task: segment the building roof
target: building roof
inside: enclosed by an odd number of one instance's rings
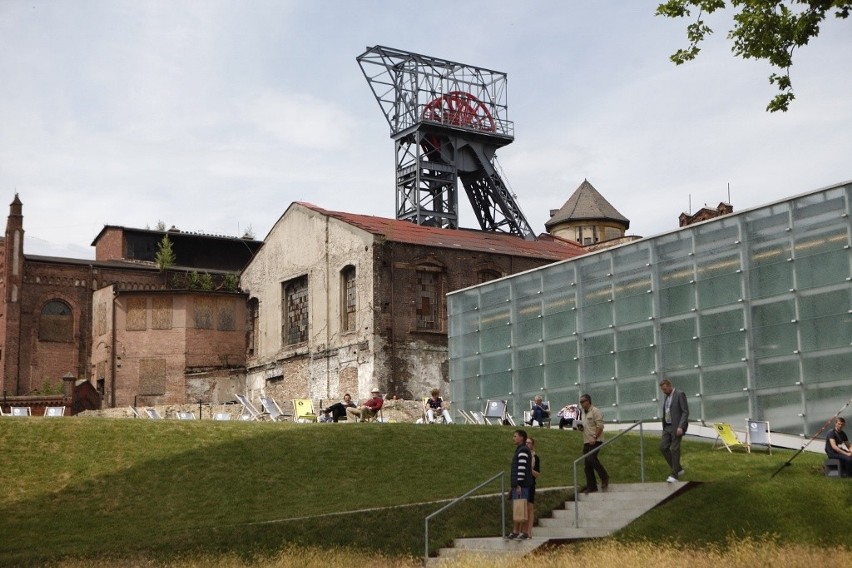
[[[249,238],[220,235],[207,234],[199,232],[189,232],[180,230],[173,228],[168,230],[144,229],[128,227],[116,225],[105,225],[94,239],[90,246],[96,246],[98,242],[105,232],[110,229],[119,229],[125,233],[148,234],[161,237],[167,235],[173,240],[176,238],[183,238],[201,241],[204,240],[242,241],[259,247],[263,242]]]
[[[575,243],[545,234],[539,236],[537,240],[527,240],[511,234],[468,229],[450,229],[422,226],[408,221],[365,215],[326,210],[310,203],[296,202],[301,206],[361,229],[374,235],[380,236],[389,241],[434,247],[476,251],[552,260],[561,260],[582,255],[586,253],[584,248]]]
[[[553,226],[561,223],[584,220],[612,220],[625,224],[625,228],[629,227],[629,220],[618,212],[585,178],[580,185],[562,207],[544,225],[549,230]]]

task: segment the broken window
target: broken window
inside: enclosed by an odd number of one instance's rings
[[[291,345],[307,341],[308,333],[308,280],[307,275],[282,283],[283,299],[283,313],[282,340],[285,345]]]
[[[343,293],[342,304],[342,332],[348,332],[355,331],[356,309],[356,270],[354,266],[347,266],[341,272],[341,288]]]
[[[415,302],[416,308],[417,329],[422,330],[439,330],[440,273],[435,271],[417,270],[417,286]]]
[[[255,298],[251,298],[248,302],[247,319],[247,328],[246,332],[247,342],[247,356],[253,356],[257,347],[258,335],[259,299]]]

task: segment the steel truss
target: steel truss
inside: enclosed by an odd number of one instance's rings
[[[507,118],[506,74],[440,59],[375,45],[356,58],[390,127],[396,148],[397,218],[410,220],[419,224],[458,229],[458,179],[462,182],[482,230],[505,232],[533,240],[535,236],[514,198],[503,182],[494,164],[495,150],[513,141],[513,125]]]

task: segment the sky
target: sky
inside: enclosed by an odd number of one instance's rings
[[[344,1],[0,0],[0,202],[11,203],[16,192],[23,203],[26,254],[94,258],[92,242],[105,224],[154,229],[159,221],[182,230],[263,239],[293,201],[308,201],[326,209],[389,217],[395,216],[394,146],[388,125],[355,59],[370,46],[381,45],[504,72],[508,74],[508,118],[514,122],[515,141],[497,152],[500,166],[534,232],[542,233],[551,209],[559,209],[585,178],[631,223],[628,234],[650,236],[676,229],[678,215],[730,200],[736,212],[852,179],[852,20],[825,21],[820,36],[795,53],[792,75],[796,98],[787,114],[764,111],[776,89],[766,80],[773,69],[765,62],[735,58],[726,39],[731,14],[714,15],[706,20],[716,29],[696,61],[677,67],[667,57],[686,44],[685,21],[653,16],[657,2],[640,0]],[[478,226],[462,192],[459,207],[462,227]]]

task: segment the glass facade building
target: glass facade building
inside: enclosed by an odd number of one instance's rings
[[[450,396],[459,409],[481,410],[487,399],[508,399],[510,412],[518,418],[536,394],[542,394],[556,408],[578,400],[580,393],[589,393],[608,421],[626,422],[659,416],[659,381],[664,375],[689,396],[691,420],[743,424],[745,418],[769,420],[772,430],[798,435],[816,432],[852,395],[852,303],[850,202],[852,198],[852,181],[765,206],[729,215],[448,294],[450,373]]]

